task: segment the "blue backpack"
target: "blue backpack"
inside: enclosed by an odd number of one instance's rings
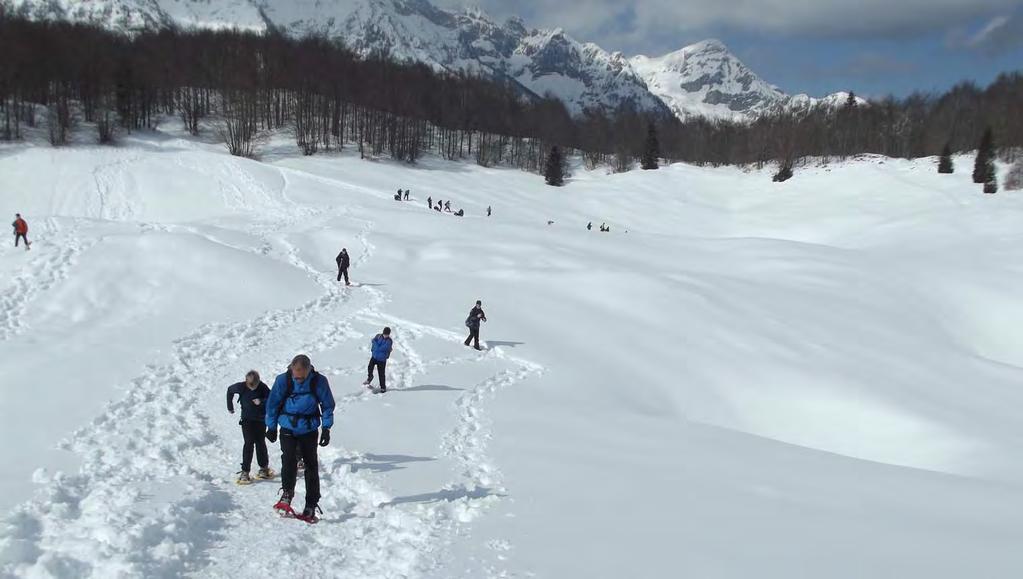
[[[290,367],[286,372],[286,379],[285,390],[278,408],[278,416],[291,416],[294,418],[303,418],[309,421],[310,429],[312,426],[312,419],[321,417],[320,410],[320,400],[316,392],[316,381],[319,376],[315,368],[311,368],[309,376],[310,386],[309,393],[314,399],[316,406],[316,414],[294,414],[284,412],[284,408],[288,399],[290,399],[294,390],[295,383]]]

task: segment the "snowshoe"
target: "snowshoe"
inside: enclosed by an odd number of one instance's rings
[[[237,479],[235,484],[242,485],[247,485],[252,484],[253,480],[252,479],[247,471],[240,471]]]
[[[291,502],[293,498],[293,494],[282,490],[281,496],[278,502],[274,505],[273,509],[282,517],[295,517],[295,513],[291,505]]]
[[[316,515],[316,511],[319,510],[322,515],[322,510],[320,510],[318,506],[314,507],[306,507],[301,514],[294,515],[295,518],[300,520],[309,524],[313,524],[318,523],[319,519]]]
[[[260,480],[269,480],[275,478],[276,472],[269,468],[261,468],[255,476],[255,479]]]

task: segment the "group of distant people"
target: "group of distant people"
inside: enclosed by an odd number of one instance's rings
[[[602,223],[599,228],[600,233],[601,232],[610,232],[610,228],[606,223]],[[590,231],[592,230],[593,224],[592,222],[588,222],[586,228],[589,232]]]
[[[330,443],[336,403],[327,377],[317,372],[308,355],[301,354],[294,357],[284,373],[277,375],[271,388],[262,382],[257,370],[250,370],[242,381],[227,388],[227,410],[234,415],[236,398],[241,410],[239,424],[242,430],[243,445],[241,469],[236,482],[241,485],[251,484],[255,480],[271,480],[278,474],[271,468],[266,442],[281,443],[281,495],[274,508],[279,514],[311,523],[317,523],[321,496],[317,447],[327,447]],[[387,393],[386,364],[393,350],[392,329],[385,326],[371,341],[367,377],[362,385],[372,387],[375,373],[380,382],[376,393]],[[463,345],[480,350],[480,325],[488,319],[478,299],[464,322],[470,332]],[[304,470],[306,496],[303,510],[299,513],[292,507],[299,470]],[[344,280],[346,286],[350,286],[348,271],[351,261],[346,248],[342,248],[336,259],[338,267],[338,281]],[[254,476],[250,474],[254,457],[259,468]]]
[[[459,216],[460,217],[465,215],[464,209],[461,208],[456,211],[452,212],[451,207],[451,201],[436,200],[436,204],[431,196],[427,198],[428,208],[435,211],[451,213],[455,216]],[[489,218],[492,214],[492,206],[487,206],[486,213]]]
[[[440,212],[452,213],[452,215],[461,217],[465,215],[464,209],[460,208],[456,211],[452,211],[450,200],[439,200],[435,202],[430,195],[427,199],[428,208]],[[406,190],[398,189],[396,193],[393,197],[395,201],[406,201],[410,200],[410,190]],[[492,206],[487,206],[486,213],[489,218],[492,214]]]

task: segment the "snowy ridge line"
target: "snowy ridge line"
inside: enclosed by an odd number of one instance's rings
[[[28,308],[40,294],[44,293],[65,279],[75,264],[77,257],[95,242],[83,242],[78,235],[78,223],[73,220],[70,229],[64,229],[56,218],[48,218],[41,229],[47,239],[45,244],[32,244],[37,248],[29,252],[28,263],[20,270],[13,274],[11,286],[0,293],[0,343],[7,341],[23,333],[27,329],[23,319]],[[24,250],[19,246],[18,251]]]

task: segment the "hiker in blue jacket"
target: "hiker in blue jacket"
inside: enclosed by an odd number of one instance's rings
[[[320,498],[317,447],[329,445],[335,403],[327,378],[317,372],[306,355],[298,355],[292,361],[286,373],[277,376],[267,402],[266,415],[267,439],[274,443],[278,437],[278,425],[280,425],[282,496],[274,508],[283,515],[291,515],[310,523],[317,522],[316,512]],[[299,456],[304,460],[306,494],[304,511],[296,516],[291,506],[296,482]]]
[[[380,387],[379,392],[383,393],[386,392],[386,382],[385,371],[386,363],[391,353],[393,345],[392,341],[390,337],[391,331],[390,327],[385,327],[381,333],[374,337],[371,343],[371,358],[370,358],[367,371],[368,375],[367,379],[363,385],[368,386],[372,383],[374,367],[379,375]]]
[[[275,474],[269,467],[268,452],[265,437],[265,416],[266,402],[270,395],[270,389],[261,381],[260,376],[255,370],[250,370],[245,377],[245,381],[231,385],[227,390],[227,409],[231,414],[235,414],[234,399],[238,397],[241,410],[239,424],[242,428],[243,438],[243,459],[237,482],[243,485],[251,483],[250,470],[254,450],[260,468],[256,476],[257,479],[271,479]]]

